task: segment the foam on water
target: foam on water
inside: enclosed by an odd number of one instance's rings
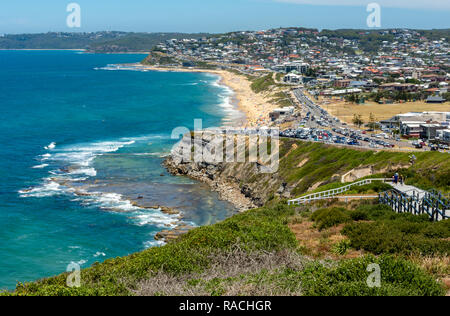
[[[56,182],[52,181],[47,181],[49,182],[46,182],[40,186],[33,188],[21,190],[20,189],[19,193],[21,197],[38,197],[36,198],[44,197],[48,197],[63,194],[64,192],[63,187],[62,189],[61,185]]]
[[[143,243],[143,246],[147,249],[149,248],[162,246],[166,243],[162,241],[158,241],[154,240],[152,241],[147,241]]]
[[[136,206],[129,200],[125,199],[122,195],[117,193],[91,192],[84,187],[74,187],[69,183],[84,183],[86,180],[97,177],[97,172],[92,165],[96,157],[102,155],[116,152],[121,148],[135,144],[137,141],[142,142],[147,142],[151,140],[167,138],[167,135],[149,135],[132,138],[123,138],[119,141],[106,141],[63,146],[52,153],[39,156],[40,159],[46,161],[45,168],[51,164],[55,169],[49,171],[50,177],[45,177],[40,185],[19,191],[20,196],[24,198],[42,198],[65,194],[75,196],[72,200],[77,202],[86,207],[94,207],[106,211],[126,214],[132,223],[138,226],[152,225],[161,228],[174,228],[173,222],[177,221],[177,217],[173,215],[167,215],[156,209],[146,209]],[[148,155],[160,157],[167,154],[165,153],[155,152],[157,153],[132,154],[135,155]],[[36,167],[43,168],[44,164]]]
[[[38,165],[31,167],[34,169],[41,169],[45,168],[49,166],[48,164],[40,164],[42,165]]]
[[[99,257],[104,257],[107,255],[103,252],[97,252],[92,256],[96,258]]]
[[[113,141],[95,142],[88,144],[79,144],[68,146],[64,146],[56,150],[56,146],[51,146],[54,142],[45,148],[53,147],[52,154],[48,153],[37,158],[47,163],[31,167],[37,169],[42,169],[51,166],[55,168],[49,171],[50,176],[43,179],[41,184],[35,187],[24,189],[19,191],[20,197],[48,197],[65,193],[73,192],[73,189],[62,184],[63,183],[84,181],[91,177],[97,176],[97,171],[91,166],[96,157],[108,153],[115,152],[124,147],[135,143],[134,139],[126,141]]]

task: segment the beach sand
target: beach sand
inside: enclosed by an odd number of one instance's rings
[[[133,66],[135,66],[146,70],[161,71],[184,72],[195,72],[215,74],[221,77],[220,83],[230,88],[235,94],[238,109],[245,114],[246,118],[245,122],[237,122],[238,125],[244,125],[244,127],[270,126],[270,122],[269,113],[273,111],[278,106],[269,102],[269,99],[262,94],[255,93],[251,88],[251,82],[246,77],[224,70],[211,70],[188,68],[168,68],[147,66],[139,64]]]

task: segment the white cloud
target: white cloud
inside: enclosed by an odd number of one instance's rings
[[[445,10],[450,10],[450,0],[425,0],[427,1],[419,0],[366,0],[274,0],[280,2],[291,3],[304,4],[315,5],[338,6],[366,6],[370,3],[377,3],[381,5],[381,7],[399,8],[416,9],[422,9]]]

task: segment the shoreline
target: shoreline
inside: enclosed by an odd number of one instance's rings
[[[245,115],[246,120],[239,127],[252,127],[269,126],[270,124],[269,113],[273,111],[277,106],[271,103],[262,95],[255,93],[251,88],[251,82],[243,76],[234,74],[226,70],[215,70],[192,68],[181,68],[159,67],[143,65],[138,63],[139,64],[130,64],[127,66],[132,66],[140,69],[149,71],[172,72],[203,73],[218,75],[220,79],[218,83],[227,87],[233,92],[233,99],[236,101],[237,109]]]

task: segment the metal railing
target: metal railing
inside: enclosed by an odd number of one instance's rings
[[[450,218],[450,204],[449,199],[443,198],[442,194],[434,190],[422,194],[414,192],[411,196],[406,192],[402,192],[396,189],[394,189],[379,194],[379,200],[380,204],[384,204],[390,206],[396,213],[409,213],[415,215],[421,215],[426,214],[434,221],[440,221]]]
[[[370,184],[374,182],[391,182],[393,179],[367,179],[349,184],[342,187],[329,190],[315,193],[311,194],[292,200],[288,201],[288,205],[299,205],[310,202],[320,200],[332,198],[337,196],[348,191],[352,188],[356,186],[361,186]],[[361,196],[357,197],[361,199]]]

